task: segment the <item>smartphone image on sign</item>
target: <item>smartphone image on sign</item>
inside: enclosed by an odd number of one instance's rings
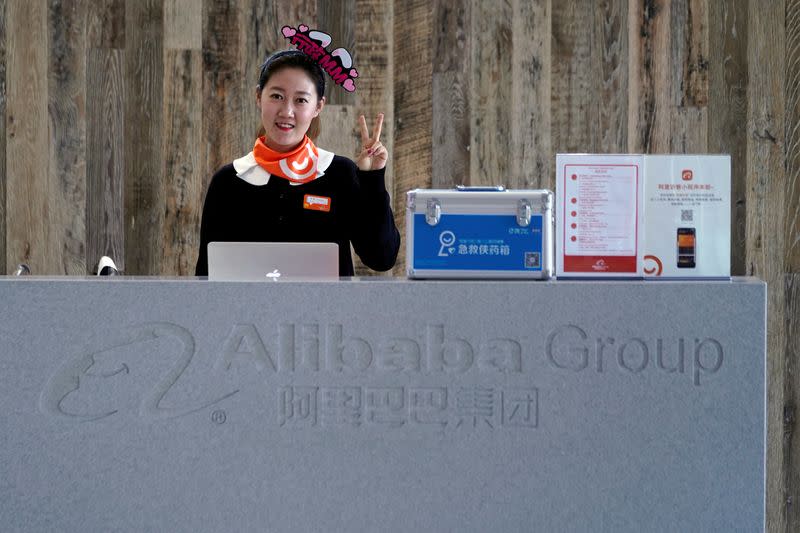
[[[696,252],[696,239],[695,228],[677,228],[677,268],[695,268],[696,264],[695,260]]]

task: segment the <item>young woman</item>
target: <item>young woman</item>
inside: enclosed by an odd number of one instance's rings
[[[360,117],[362,149],[355,162],[316,147],[313,142],[319,130],[319,116],[324,107],[325,79],[321,66],[299,50],[286,50],[270,56],[262,66],[256,96],[264,133],[256,141],[252,152],[219,169],[212,178],[205,200],[201,224],[201,239],[196,275],[208,275],[207,244],[214,241],[273,242],[333,242],[339,244],[339,272],[342,277],[354,274],[350,244],[367,267],[381,271],[389,270],[395,262],[400,242],[384,181],[384,170],[389,154],[380,141],[383,114],[379,115],[370,135],[364,116]]]

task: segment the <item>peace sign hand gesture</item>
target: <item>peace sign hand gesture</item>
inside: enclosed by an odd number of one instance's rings
[[[372,136],[369,135],[366,122],[364,115],[361,115],[359,119],[360,123],[362,150],[357,156],[356,163],[359,169],[363,171],[367,171],[383,169],[386,165],[388,158],[388,151],[379,140],[381,132],[384,114],[380,112],[376,120]]]

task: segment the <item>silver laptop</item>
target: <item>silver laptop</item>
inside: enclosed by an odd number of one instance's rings
[[[333,243],[221,242],[209,242],[208,247],[208,263],[209,281],[264,281],[297,280],[330,280],[339,278],[339,268],[338,245]]]

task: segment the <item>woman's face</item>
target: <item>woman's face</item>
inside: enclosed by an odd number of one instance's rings
[[[265,144],[271,149],[282,152],[290,151],[300,144],[309,127],[311,120],[319,114],[324,104],[324,98],[319,100],[313,80],[301,69],[289,67],[275,72],[268,80],[264,88],[257,96],[257,103],[260,109],[262,124],[265,130]]]

